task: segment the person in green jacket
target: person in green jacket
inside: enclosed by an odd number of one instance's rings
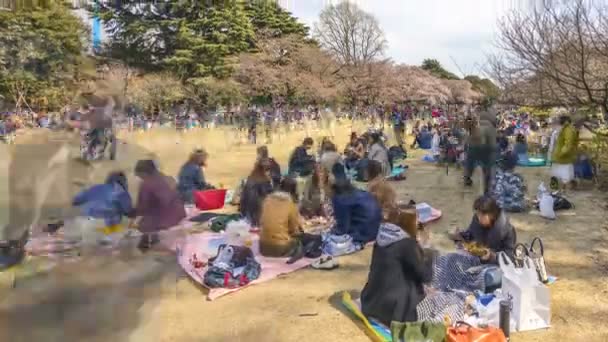
[[[560,132],[556,140],[551,158],[552,162],[551,172],[552,180],[554,178],[564,186],[574,182],[574,164],[577,158],[578,136],[578,132],[573,125],[570,116],[562,116],[559,120],[561,128]]]

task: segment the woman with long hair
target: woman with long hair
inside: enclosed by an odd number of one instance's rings
[[[261,159],[256,162],[252,171],[246,181],[242,191],[239,207],[240,214],[254,227],[258,227],[260,223],[261,206],[263,201],[273,190],[271,175],[271,168],[268,159]]]
[[[211,189],[215,187],[206,182],[203,170],[207,165],[208,153],[203,149],[198,149],[192,152],[187,162],[182,167],[178,175],[178,190],[182,199],[186,203],[193,203],[193,195],[194,191],[199,191]]]

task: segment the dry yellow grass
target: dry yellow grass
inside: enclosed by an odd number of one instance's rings
[[[365,283],[372,249],[360,253],[340,259],[341,267],[331,273],[306,269],[210,302],[205,301],[204,291],[179,274],[173,257],[154,255],[87,259],[75,264],[61,265],[48,274],[18,280],[18,287],[6,294],[0,305],[0,341],[301,341],[368,341],[366,337],[353,321],[340,310],[335,294],[344,290],[360,290]],[[596,192],[574,192],[570,197],[576,205],[576,216],[562,216],[552,223],[533,215],[511,215],[520,241],[530,241],[533,236],[541,236],[544,241],[549,272],[559,277],[559,281],[550,287],[552,296],[552,328],[548,330],[514,335],[512,341],[608,341],[608,276],[608,251],[604,195]],[[117,168],[131,169],[135,160],[146,154],[139,147],[155,152],[165,173],[174,175],[194,147],[203,146],[211,153],[206,175],[211,183],[231,185],[249,173],[255,156],[255,146],[235,146],[230,144],[231,134],[218,130],[197,130],[180,136],[171,130],[156,130],[148,133],[129,133],[122,136],[128,144],[122,146],[118,162],[104,162],[95,172],[94,179],[100,179],[107,170]],[[460,172],[451,169],[449,174],[431,165],[411,160],[407,180],[396,184],[400,198],[428,202],[444,211],[443,218],[431,226],[433,243],[445,250],[452,248],[444,235],[451,227],[465,227],[472,216],[471,205],[480,187],[465,191],[461,184]],[[304,132],[297,132],[268,146],[272,154],[284,166],[290,151],[304,136]],[[522,169],[532,192],[545,175],[545,169]],[[337,132],[339,146],[344,146],[351,129],[343,126]]]

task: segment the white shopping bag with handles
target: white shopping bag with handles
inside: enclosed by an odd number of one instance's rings
[[[515,321],[517,331],[527,331],[547,328],[550,327],[550,293],[548,288],[538,280],[538,276],[531,260],[525,256],[522,268],[517,268],[505,254],[501,253],[498,257],[499,264],[502,271],[502,291],[504,298],[510,298],[512,302],[511,316]]]

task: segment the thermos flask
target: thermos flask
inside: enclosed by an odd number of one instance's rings
[[[499,303],[499,327],[503,332],[508,342],[510,335],[510,314],[511,304],[509,300],[501,300]]]

